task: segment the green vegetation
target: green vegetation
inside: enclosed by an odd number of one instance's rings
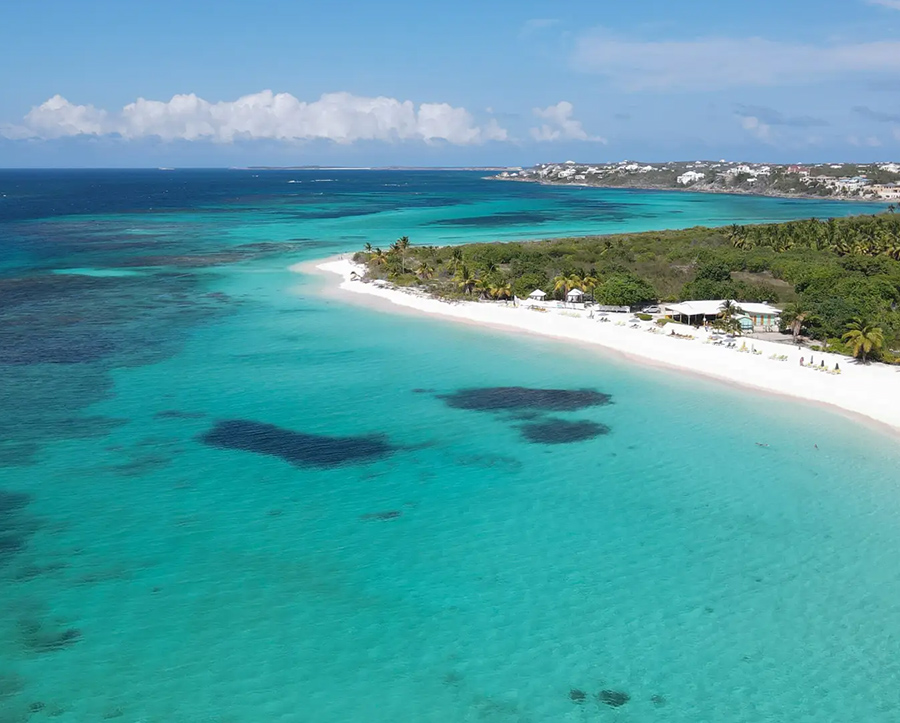
[[[646,302],[691,299],[733,299],[783,304],[783,331],[796,337],[807,335],[830,349],[868,359],[895,360],[891,350],[900,350],[900,215],[889,213],[820,221],[808,220],[776,224],[706,228],[515,243],[481,243],[452,247],[415,247],[404,236],[385,251],[377,248],[358,253],[354,259],[367,265],[369,276],[406,286],[416,286],[441,297],[499,299],[528,296],[535,289],[543,289],[551,299],[563,299],[572,288],[582,289],[587,298],[601,304],[638,306]]]
[[[739,307],[730,299],[726,299],[721,307],[721,312],[718,319],[714,322],[714,326],[719,329],[726,332],[737,334],[741,333],[741,326],[739,320],[735,317],[742,312]]]
[[[848,331],[843,335],[842,339],[847,342],[854,356],[865,363],[868,355],[881,349],[884,341],[883,331],[869,322],[860,319],[856,319],[847,324]]]

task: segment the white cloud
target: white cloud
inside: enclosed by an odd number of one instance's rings
[[[849,44],[813,45],[773,41],[760,38],[710,38],[706,39],[647,41],[624,39],[599,29],[576,40],[571,59],[574,68],[607,76],[618,85],[629,90],[717,90],[731,87],[779,85],[811,81],[837,75],[866,72],[900,72],[900,41],[886,40]]]
[[[754,116],[745,116],[741,118],[741,124],[743,128],[758,139],[766,143],[773,143],[772,131],[770,126]]]
[[[866,3],[870,5],[875,5],[897,10],[900,10],[900,0],[865,0]]]
[[[126,139],[156,137],[166,140],[205,140],[227,144],[239,139],[308,140],[323,139],[343,144],[363,140],[444,142],[461,145],[508,140],[508,133],[493,118],[485,125],[477,125],[467,109],[443,103],[423,103],[416,107],[412,102],[383,97],[362,97],[343,92],[324,94],[318,100],[307,103],[289,94],[267,90],[230,101],[211,103],[193,94],[175,95],[169,102],[139,99],[115,113],[85,105],[74,105],[58,94],[25,115],[21,125],[0,127],[0,134],[9,138],[31,138],[46,139],[80,135],[118,135]]]
[[[539,127],[531,128],[530,132],[533,138],[538,141],[557,141],[564,140],[591,141],[605,143],[605,139],[598,136],[590,136],[584,129],[581,122],[571,118],[575,107],[569,102],[561,100],[558,104],[542,108],[533,108],[533,115],[547,121]]]

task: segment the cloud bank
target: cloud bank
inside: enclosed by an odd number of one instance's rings
[[[543,108],[533,108],[533,115],[546,121],[539,127],[530,129],[531,137],[540,142],[565,140],[574,141],[589,141],[605,143],[605,139],[598,136],[590,136],[584,129],[581,122],[576,120],[572,116],[575,108],[569,101],[560,101],[559,103]]]
[[[858,73],[895,73],[900,70],[900,41],[886,40],[847,44],[814,45],[774,41],[758,38],[716,38],[689,40],[662,40],[646,41],[621,38],[601,29],[584,35],[577,40],[570,61],[576,69],[605,76],[618,85],[630,91],[651,90],[717,90],[745,86],[770,86],[810,82],[828,77]]]
[[[324,94],[314,102],[304,102],[289,94],[267,90],[230,101],[212,103],[192,94],[176,95],[169,101],[139,99],[114,113],[88,105],[77,105],[58,95],[31,109],[20,124],[0,127],[0,135],[14,139],[51,139],[74,136],[119,136],[125,139],[155,137],[165,140],[207,141],[229,143],[244,139],[270,139],[286,141],[327,140],[342,144],[371,140],[392,142],[410,140],[466,145],[509,140],[507,131],[494,120],[479,126],[467,110],[444,103],[423,103],[419,105],[386,97],[362,97],[343,92]]]
[[[874,110],[866,106],[854,106],[853,111],[868,120],[877,122],[900,123],[900,113],[890,113]]]

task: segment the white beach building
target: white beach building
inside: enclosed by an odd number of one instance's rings
[[[566,298],[567,302],[574,303],[580,303],[584,301],[584,293],[581,289],[573,288],[567,293]]]
[[[726,300],[694,300],[665,305],[665,315],[669,318],[689,324],[701,324],[705,321],[713,321],[718,318],[721,312]],[[744,319],[742,325],[746,330],[759,331],[778,331],[781,310],[766,303],[733,301],[730,302],[740,311],[739,315],[749,319],[749,325]]]
[[[537,301],[543,301],[548,294],[540,289],[536,289],[529,294],[529,299]]]

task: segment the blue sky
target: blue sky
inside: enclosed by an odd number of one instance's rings
[[[526,165],[545,160],[652,160],[723,158],[757,161],[888,160],[900,159],[900,0],[635,0],[631,2],[508,0],[431,3],[405,1],[169,0],[33,0],[4,4],[0,36],[0,166],[427,165]]]

